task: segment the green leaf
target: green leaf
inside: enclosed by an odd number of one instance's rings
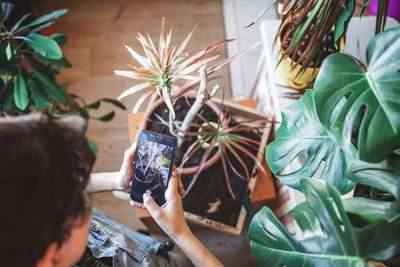
[[[38,82],[42,85],[46,92],[49,97],[54,99],[58,101],[62,101],[64,99],[65,95],[64,91],[63,90],[55,81],[51,80],[46,76],[42,74],[35,70],[34,73],[37,78],[38,78]]]
[[[49,79],[53,81],[55,81],[55,76],[51,67],[46,65],[39,61],[35,58],[30,56],[27,56],[27,57],[29,64],[32,68],[34,70],[37,72],[41,73],[41,74],[46,76]]]
[[[109,121],[113,119],[115,115],[115,113],[116,112],[112,111],[108,113],[107,114],[102,116],[98,118],[94,118],[94,119],[105,122]]]
[[[100,107],[101,101],[99,100],[96,101],[88,105],[86,105],[86,108],[91,109],[98,109]]]
[[[29,98],[26,83],[23,76],[21,72],[21,70],[19,70],[14,82],[14,100],[17,108],[21,110],[25,110],[29,103]]]
[[[265,207],[254,216],[250,225],[248,234],[251,241],[251,247],[259,266],[369,266],[368,260],[382,261],[390,259],[400,251],[400,242],[397,231],[391,225],[384,221],[368,224],[364,227],[358,229],[352,225],[343,207],[339,192],[330,184],[321,180],[303,179],[302,184],[305,190],[307,204],[301,204],[294,209],[291,214],[304,234],[303,238],[298,240],[291,236],[281,223],[277,219],[269,208]]]
[[[5,50],[1,51],[0,49],[0,59],[2,63],[1,65],[0,63],[0,73],[1,75],[16,76],[21,65],[21,61],[20,59],[16,57],[12,57],[9,62],[8,60],[7,62]]]
[[[7,46],[5,50],[6,57],[7,61],[10,61],[15,54],[16,54],[16,50],[13,44],[9,42],[7,45]]]
[[[22,23],[23,22],[30,16],[32,15],[28,13],[28,14],[23,15],[21,18],[21,19],[18,20],[11,29],[10,32],[13,33],[17,30],[18,30]]]
[[[8,2],[3,2],[5,3],[1,3],[2,10],[1,15],[1,21],[4,22],[9,18],[14,9],[15,5]]]
[[[86,108],[93,109],[98,109],[100,106],[101,102],[104,102],[109,103],[123,110],[126,110],[126,107],[120,102],[116,100],[109,98],[102,98],[88,105],[86,105]]]
[[[26,36],[27,40],[25,40],[26,44],[30,47],[36,52],[42,56],[51,59],[59,59],[63,57],[61,50],[56,41],[51,38],[38,34],[34,33],[31,33]]]
[[[335,25],[334,38],[335,45],[336,45],[340,37],[343,35],[346,28],[354,12],[355,8],[355,0],[350,0],[347,6],[342,7],[340,13],[338,17]]]
[[[101,98],[103,99],[99,99],[104,102],[109,103],[123,110],[126,110],[126,107],[120,102],[116,100],[109,98]]]
[[[64,45],[67,41],[67,36],[64,34],[60,33],[56,33],[52,35],[49,37],[56,41],[59,46],[60,46]]]
[[[277,0],[270,0],[270,1],[266,6],[254,20],[254,21],[247,26],[245,28],[249,27],[253,25],[259,21],[273,5],[276,1]]]
[[[386,20],[387,16],[387,12],[389,3],[389,0],[379,0],[376,14],[376,22],[375,33],[376,35],[382,31],[384,30]]]
[[[352,213],[356,213],[365,219],[370,221],[374,216],[378,216],[390,222],[395,218],[400,215],[400,155],[393,154],[382,162],[373,164],[354,159],[350,161],[347,171],[347,176],[355,182],[375,188],[379,189],[384,192],[390,193],[394,197],[395,201],[387,201],[362,198],[354,198],[345,200],[346,210]]]
[[[87,140],[89,147],[93,152],[97,154],[98,153],[98,149],[95,144],[90,141],[88,138]]]
[[[59,59],[50,59],[40,56],[39,57],[40,59],[45,62],[57,68],[61,68],[65,69],[66,68],[71,68],[72,66],[68,60],[64,57],[63,57]]]
[[[361,8],[360,13],[360,18],[363,16],[365,9],[367,5],[368,4],[372,1],[370,0],[364,0],[364,2]]]
[[[6,50],[8,46],[9,42],[5,41],[6,42],[1,42],[0,45],[0,64],[3,64],[7,62],[8,61],[7,57]]]
[[[12,82],[8,82],[6,77],[3,87],[0,90],[0,111],[2,112],[6,112],[10,110],[14,106],[13,89],[13,84]]]
[[[43,24],[31,30],[31,33],[35,33],[38,32],[43,29],[47,28],[55,23],[56,22],[50,22]]]
[[[41,109],[47,109],[50,103],[50,100],[46,93],[46,92],[41,86],[37,86],[37,85],[36,81],[30,78],[29,80],[28,78],[28,88],[31,95],[31,97],[36,106]]]
[[[27,25],[25,26],[30,27],[35,26],[49,21],[54,20],[64,15],[68,12],[68,9],[61,9],[52,12],[36,19]]]
[[[352,181],[347,179],[345,174],[346,168],[345,156],[343,152],[330,135],[320,123],[315,113],[312,96],[313,90],[307,90],[303,97],[283,111],[282,116],[282,123],[275,135],[275,139],[271,144],[267,145],[266,152],[266,159],[271,170],[283,183],[298,190],[302,190],[300,179],[306,177],[312,177],[316,172],[321,163],[326,163],[319,178],[331,182],[342,194],[350,191],[355,185]],[[307,152],[307,158],[301,168],[288,174],[278,175],[279,172],[290,164],[294,160],[303,152]]]
[[[338,53],[330,56],[325,60],[317,77],[314,88],[314,99],[316,111],[321,122],[332,134],[337,142],[346,152],[359,159],[370,162],[379,162],[383,160],[396,149],[400,147],[400,89],[400,54],[397,50],[400,46],[400,28],[395,28],[384,32],[374,37],[369,44],[366,52],[368,65],[366,71],[350,56]],[[361,117],[361,124],[357,138],[357,152],[353,152],[352,136],[357,122]],[[335,121],[331,125],[332,115],[336,117]],[[338,108],[340,102],[342,106]]]

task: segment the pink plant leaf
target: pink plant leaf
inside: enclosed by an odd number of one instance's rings
[[[162,96],[166,105],[170,112],[170,115],[171,113],[173,119],[175,119],[175,112],[172,103],[170,94],[167,87],[165,87],[167,86],[163,87],[161,91],[162,91]]]
[[[170,124],[163,119],[163,118],[156,113],[154,113],[155,116],[161,123],[162,124],[166,126],[167,126]]]
[[[140,107],[147,98],[151,95],[155,93],[155,90],[154,90],[147,92],[141,96],[137,102],[136,103],[133,109],[132,113],[135,114],[137,113]]]
[[[132,71],[118,70],[114,70],[114,73],[117,75],[124,77],[131,78],[136,80],[147,81],[148,79],[149,78],[143,75]]]
[[[237,54],[220,62],[213,66],[207,69],[207,74],[210,75],[216,71],[220,69],[226,65],[230,63],[234,60],[246,53],[257,47],[257,46],[261,44],[261,41],[257,43],[249,48],[248,48]]]
[[[129,95],[134,94],[142,90],[143,90],[152,85],[152,83],[150,82],[146,82],[134,86],[124,91],[118,98],[118,100],[120,100],[125,97]]]
[[[218,55],[211,57],[200,61],[192,65],[187,67],[178,73],[181,75],[184,75],[189,74],[197,70],[202,66],[218,58],[220,56]]]
[[[183,157],[183,160],[180,166],[180,168],[183,168],[184,165],[201,147],[201,143],[200,145],[199,140],[195,140],[197,141],[193,142],[185,153]]]
[[[249,178],[248,177],[246,178],[241,175],[236,169],[233,165],[231,161],[230,161],[227,153],[225,148],[221,146],[222,148],[222,150],[224,154],[224,159],[222,160],[225,160],[227,162],[231,169],[236,175],[237,176],[241,179],[247,182],[248,182]]]
[[[143,57],[136,53],[133,49],[126,45],[125,46],[134,59],[141,65],[150,70],[154,71],[154,69],[148,59]]]
[[[257,141],[255,141],[259,143],[257,144],[256,144],[248,142],[247,141],[242,139],[243,136],[236,135],[232,134],[229,134],[230,138],[230,140],[237,143],[240,143],[244,144],[249,147],[255,150],[259,150],[257,149],[259,148],[254,145],[258,145],[258,147],[260,143]]]
[[[226,146],[230,152],[238,161],[241,165],[245,171],[247,179],[245,180],[249,181],[249,177],[250,177],[248,169],[246,165],[239,155],[237,153],[228,142],[225,141],[223,144],[223,146]]]
[[[162,75],[163,69],[162,71],[162,67],[158,59],[158,57],[155,51],[151,48],[150,47],[145,38],[139,32],[139,38],[136,39],[141,43],[141,44],[146,55],[151,61],[152,62],[152,66],[156,69],[158,74],[161,75]]]
[[[159,44],[159,57],[162,58],[165,45],[165,38],[166,40],[165,31],[165,18],[163,17],[161,25],[160,37]]]
[[[204,165],[214,147],[217,141],[216,139],[213,139],[212,142],[209,147],[203,155],[203,156],[200,163],[198,168],[189,185],[187,188],[185,193],[183,197],[185,197],[191,189],[202,171],[204,167]]]
[[[199,87],[200,81],[201,80],[197,79],[193,81],[188,81],[175,91],[173,95],[173,98],[178,98],[189,91]],[[208,82],[222,78],[222,76],[215,76],[207,79]]]
[[[253,159],[253,160],[258,166],[262,171],[263,173],[267,173],[266,172],[264,168],[260,162],[258,160],[251,152],[244,148],[240,145],[234,142],[228,140],[229,143],[234,147],[241,151],[248,156]]]
[[[221,147],[219,145],[219,149],[221,153],[221,160],[223,168],[224,174],[226,181],[227,186],[230,193],[234,200],[236,198],[235,194],[234,194],[230,184],[228,170],[227,171],[226,161],[225,161],[223,152]]]
[[[181,55],[184,51],[187,45],[193,34],[198,26],[198,22],[193,28],[191,31],[183,41],[180,45],[177,51],[176,52],[176,57],[179,58],[183,56],[184,55]]]

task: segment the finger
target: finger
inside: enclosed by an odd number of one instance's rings
[[[177,181],[178,179],[178,193],[179,191],[180,195],[184,195],[185,194],[185,190],[183,184],[181,180],[181,176],[179,174]]]
[[[179,169],[175,167],[177,166],[173,165],[173,170],[176,175],[177,179],[178,187],[178,191],[180,195],[184,195],[185,193],[184,187],[182,183],[181,178],[182,169],[181,168]]]
[[[157,218],[158,217],[160,212],[160,208],[155,202],[151,196],[149,194],[145,193],[143,196],[143,204],[153,218]]]
[[[186,192],[181,182],[179,186],[178,184],[178,191],[181,196],[185,195]]]
[[[168,187],[165,193],[165,197],[167,200],[173,198],[176,193],[177,195],[178,190],[177,185],[177,177],[173,174],[170,179],[168,185]]]
[[[135,153],[136,152],[137,142],[135,141],[125,152],[125,156],[124,161],[128,162],[128,163],[132,161]]]
[[[136,202],[132,200],[130,202],[131,207],[132,206],[138,208],[145,209],[145,207],[142,203]]]

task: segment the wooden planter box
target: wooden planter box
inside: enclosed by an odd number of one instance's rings
[[[266,175],[262,172],[257,170],[256,166],[253,168],[250,182],[248,187],[251,193],[250,198],[251,202],[257,206],[258,203],[273,199],[276,197],[272,175],[265,161],[265,148],[271,133],[272,127],[272,123],[268,123],[261,138],[261,144],[257,154],[257,158],[263,165],[266,171]],[[195,225],[205,226],[216,230],[238,235],[242,232],[243,226],[247,215],[244,207],[242,205],[238,219],[235,226],[231,226],[223,223],[199,216],[193,213],[185,212],[185,217],[188,221],[191,228],[196,228]],[[233,102],[214,98],[213,102],[217,103],[223,110],[229,108],[229,111],[237,121],[253,119],[262,119],[272,121],[272,117],[259,112],[252,108],[248,107],[248,103],[244,103],[245,105]],[[151,233],[158,234],[162,233],[162,231],[151,217],[147,210],[138,209],[138,215],[141,220],[148,228]],[[130,137],[132,143],[136,138],[138,129],[143,113],[136,114],[129,114]],[[129,194],[119,192],[115,194],[120,198],[129,198]],[[121,194],[127,194],[124,196]]]

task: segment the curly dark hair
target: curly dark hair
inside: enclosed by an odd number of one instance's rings
[[[78,121],[78,124],[72,122],[53,118],[47,114],[36,114],[12,118],[0,118],[0,266],[34,266],[44,255],[49,245],[55,241],[59,246],[69,237],[74,221],[80,218],[86,218],[90,213],[84,194],[95,159]]]

